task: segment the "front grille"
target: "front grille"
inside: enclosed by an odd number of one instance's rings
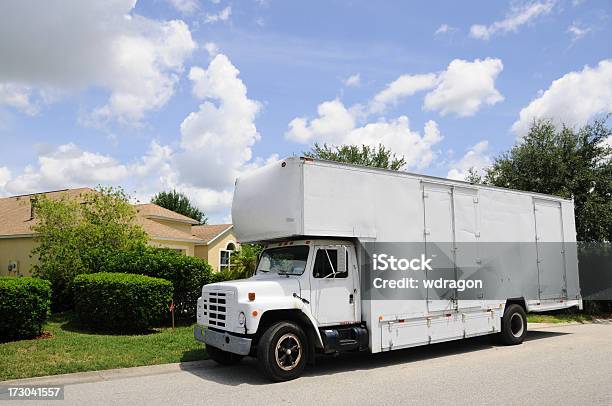
[[[226,292],[216,291],[209,291],[203,293],[203,315],[209,326],[225,327],[226,323],[227,305],[228,295]]]

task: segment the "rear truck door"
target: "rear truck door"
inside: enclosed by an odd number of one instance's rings
[[[455,261],[458,279],[465,280],[482,280],[479,239],[480,241],[480,231],[479,202],[477,189],[460,187],[453,187],[453,194],[454,220],[455,243]],[[473,307],[481,307],[483,304],[484,294],[483,289],[467,289],[461,292],[458,288],[457,293],[457,308],[462,309]]]
[[[423,182],[423,189],[425,253],[428,258],[432,258],[431,264],[433,269],[427,271],[426,277],[428,281],[443,280],[455,280],[454,239],[452,187],[447,185]],[[455,289],[435,286],[427,289],[427,302],[429,311],[446,311],[454,309]]]
[[[567,294],[566,289],[566,277],[563,226],[561,212],[561,205],[559,201],[540,199],[534,199],[534,205],[538,270],[539,294],[540,300],[551,299],[566,298]]]
[[[357,272],[353,247],[346,245],[329,245],[315,247],[313,266],[310,274],[312,291],[311,292],[312,306],[316,320],[320,326],[325,326],[356,323],[360,318],[360,293],[358,289]]]

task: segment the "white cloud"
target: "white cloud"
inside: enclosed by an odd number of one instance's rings
[[[219,48],[216,43],[211,42],[207,42],[204,46],[204,49],[208,52],[209,56],[213,57],[217,55],[219,52]]]
[[[568,28],[568,32],[572,34],[573,38],[574,41],[578,40],[582,38],[590,32],[592,31],[592,29],[588,27],[582,28],[578,23],[574,22],[573,22],[571,26]]]
[[[436,74],[431,73],[429,74],[403,75],[386,86],[386,88],[374,96],[369,108],[371,113],[382,113],[390,106],[394,105],[403,98],[414,94],[420,91],[432,88],[436,84],[437,78]]]
[[[513,124],[512,129],[519,136],[525,135],[534,119],[549,119],[558,125],[562,123],[569,126],[582,126],[599,114],[612,113],[612,59],[601,60],[596,67],[585,66],[582,70],[568,73],[553,82],[547,90],[543,92],[520,111],[518,120]]]
[[[35,165],[30,165],[13,179],[8,168],[0,167],[0,196],[22,194],[77,187],[93,187],[99,184],[106,185],[122,185],[129,194],[138,202],[148,202],[154,194],[162,190],[176,189],[187,194],[197,206],[203,209],[212,221],[225,221],[232,196],[231,190],[216,190],[198,187],[182,183],[173,165],[173,153],[170,147],[161,145],[153,140],[148,150],[141,158],[131,163],[124,164],[110,156],[83,150],[73,143],[52,147],[42,148]]]
[[[186,14],[190,14],[196,11],[199,7],[197,0],[167,0],[172,6],[182,13]]]
[[[484,104],[493,105],[503,100],[503,97],[495,87],[495,81],[498,75],[503,69],[503,65],[500,59],[487,58],[483,60],[477,59],[471,62],[459,59],[452,60],[444,72],[410,75],[406,74],[401,76],[389,84],[381,91],[375,95],[369,104],[368,113],[373,114],[384,113],[388,108],[395,105],[405,98],[422,91],[433,89],[425,95],[423,107],[426,110],[437,110],[443,115],[453,113],[459,116],[469,116],[475,114]]]
[[[360,74],[358,73],[356,74],[354,74],[345,79],[344,82],[345,86],[351,87],[355,87],[360,85]]]
[[[183,151],[176,158],[182,181],[195,186],[219,189],[231,187],[238,172],[252,157],[251,146],[261,138],[253,121],[260,109],[259,102],[247,98],[247,88],[238,76],[239,72],[225,55],[219,54],[210,63],[207,69],[193,67],[188,76],[193,83],[193,92],[196,97],[204,100],[198,111],[190,113],[181,125],[181,147]]]
[[[321,103],[318,107],[318,117],[314,119],[296,118],[289,123],[289,128],[285,136],[291,140],[305,144],[315,142],[329,143],[337,145],[341,144],[368,145],[376,147],[381,143],[406,159],[406,168],[423,168],[429,165],[435,156],[433,147],[442,140],[436,123],[432,120],[426,123],[423,135],[410,129],[408,118],[404,115],[392,120],[382,120],[366,124],[362,126],[356,126],[355,114],[351,109],[347,109],[340,100],[334,100]]]
[[[306,143],[312,140],[319,140],[332,143],[341,143],[349,132],[355,128],[355,119],[353,115],[344,105],[340,100],[336,99],[320,103],[317,109],[318,117],[312,120],[308,120],[304,118],[295,118],[289,124],[289,130],[286,135],[288,139],[298,142]]]
[[[487,153],[489,148],[488,141],[483,140],[471,147],[461,159],[453,164],[447,175],[448,178],[456,180],[465,180],[469,170],[474,169],[477,173],[482,175],[484,172],[484,168],[490,166],[492,161],[490,157]]]
[[[5,188],[6,184],[10,181],[12,174],[10,170],[6,167],[0,167],[0,195],[1,197],[4,193]]]
[[[232,6],[228,6],[223,9],[217,13],[210,14],[210,13],[206,14],[204,22],[207,23],[212,23],[220,21],[227,21],[231,15],[232,10],[231,7]]]
[[[450,33],[456,30],[455,29],[455,28],[447,24],[441,24],[438,29],[434,32],[434,35],[438,35],[443,34]]]
[[[38,113],[38,108],[31,100],[31,90],[29,87],[6,83],[0,83],[0,105],[6,105],[14,108],[28,115],[34,115]]]
[[[545,1],[534,1],[517,7],[513,7],[505,19],[494,22],[488,26],[477,24],[470,27],[470,36],[478,39],[487,40],[493,35],[499,33],[516,32],[519,27],[530,22],[536,18],[543,15],[549,14],[552,10],[557,0],[549,0]]]
[[[90,186],[98,184],[115,183],[125,178],[128,174],[128,168],[109,156],[81,150],[73,142],[40,153],[37,159],[37,166],[27,166],[23,172],[5,184],[5,189],[12,194],[39,192],[70,187]]]
[[[135,0],[93,1],[67,0],[52,0],[41,2],[30,0],[0,2],[0,84],[13,86],[18,85],[35,90],[48,89],[52,92],[72,92],[94,87],[109,92],[108,101],[81,121],[90,124],[99,124],[109,120],[116,120],[123,123],[138,123],[147,112],[162,107],[172,95],[185,61],[196,47],[188,27],[183,21],[177,20],[166,21],[149,19],[134,13]]]
[[[232,196],[232,188],[235,178],[244,172],[279,159],[277,155],[252,159],[251,147],[260,137],[253,121],[261,108],[258,102],[247,97],[247,88],[239,77],[239,72],[225,55],[219,54],[212,60],[207,68],[193,67],[189,74],[193,87],[193,95],[202,101],[198,110],[189,114],[181,125],[181,138],[179,146],[176,150],[153,141],[141,158],[125,163],[107,155],[83,150],[72,142],[58,147],[40,147],[36,164],[27,167],[14,177],[7,168],[0,168],[0,194],[16,194],[37,192],[70,187],[93,186],[100,184],[122,185],[140,201],[148,201],[156,192],[173,188],[185,192],[214,221],[226,221]]]
[[[132,165],[130,169],[130,173],[139,177],[142,178],[152,175],[162,174],[167,176],[171,171],[170,161],[173,151],[169,146],[162,145],[155,141],[152,141],[146,154],[142,157],[140,161]]]
[[[458,59],[453,60],[446,69],[437,77],[437,86],[425,96],[424,106],[425,110],[437,110],[443,115],[454,113],[461,117],[474,115],[483,104],[490,105],[503,101],[503,97],[495,87],[495,81],[498,75],[503,69],[502,61],[498,59],[487,58],[483,60],[477,59],[472,62]]]
[[[420,91],[431,90],[425,95],[423,107],[428,110],[437,110],[443,115],[453,113],[459,116],[467,116],[475,114],[483,105],[493,105],[504,99],[495,86],[496,78],[503,68],[501,60],[488,58],[483,60],[477,59],[471,62],[457,59],[451,61],[446,70],[439,73],[433,73],[413,75],[403,75],[389,84],[372,98],[366,108],[358,104],[348,108],[338,98],[318,104],[317,116],[313,118],[296,117],[289,123],[285,138],[303,144],[308,144],[316,142],[336,145],[348,144],[377,146],[381,143],[407,159],[406,168],[422,169],[428,166],[436,155],[434,148],[442,139],[436,123],[432,121],[427,122],[422,135],[410,129],[408,117],[404,115],[391,119],[379,117],[391,106],[397,104],[402,98],[413,95]],[[380,118],[376,121],[368,120],[374,115]]]

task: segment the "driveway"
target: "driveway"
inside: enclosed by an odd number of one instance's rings
[[[612,324],[575,324],[542,328],[530,331],[524,344],[512,347],[495,346],[485,337],[373,355],[367,354],[344,355],[336,358],[319,358],[316,365],[308,368],[305,376],[295,381],[271,384],[260,375],[254,360],[246,359],[238,366],[222,367],[209,360],[193,364],[146,367],[87,374],[76,374],[40,380],[21,381],[22,384],[65,383],[65,401],[46,402],[53,405],[103,405],[118,404],[134,406],[141,405],[240,405],[244,406],[285,404],[308,405],[332,404],[336,405],[461,404],[532,404],[536,405],[561,404],[612,404]],[[3,403],[43,405],[42,401],[16,401]]]

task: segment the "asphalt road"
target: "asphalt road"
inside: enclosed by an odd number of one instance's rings
[[[336,405],[463,404],[510,404],[514,405],[591,404],[612,405],[612,324],[586,324],[544,328],[529,332],[526,342],[519,346],[507,347],[492,345],[487,337],[478,338],[374,355],[360,354],[335,358],[320,358],[315,366],[309,367],[305,376],[295,381],[272,384],[260,376],[254,360],[245,360],[239,366],[221,367],[210,361],[184,367],[140,369],[130,375],[122,372],[91,382],[68,384],[65,389],[65,401],[45,402],[52,405],[205,405],[311,405],[332,404]],[[42,401],[2,402],[8,403],[43,405]]]

